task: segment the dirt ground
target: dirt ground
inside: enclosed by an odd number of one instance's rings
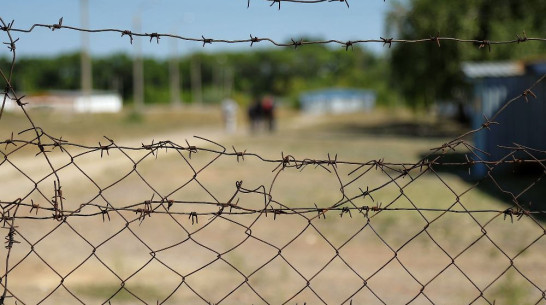
[[[112,130],[116,145],[136,147],[167,139],[186,147],[186,141],[200,148],[196,153],[159,150],[152,157],[148,151],[111,149],[103,153],[70,146],[47,154],[62,183],[65,210],[74,211],[83,204],[81,213],[96,213],[91,217],[69,217],[63,222],[38,217],[50,216],[51,211],[21,208],[15,223],[17,232],[8,263],[6,304],[299,304],[489,304],[534,304],[539,301],[546,286],[545,237],[544,224],[527,217],[511,221],[498,212],[458,213],[467,210],[505,210],[508,205],[453,174],[416,171],[396,180],[396,170],[358,165],[371,160],[412,163],[459,132],[461,127],[419,120],[406,113],[379,112],[338,116],[298,116],[291,113],[284,114],[275,133],[248,133],[241,119],[238,132],[230,135],[223,132],[215,114],[206,112],[195,128],[190,121],[179,126],[175,122],[184,121],[172,113],[157,126],[162,117],[156,113],[126,128],[127,133]],[[1,151],[9,156],[0,165],[0,199],[4,204],[20,198],[47,206],[47,199],[53,196],[54,178],[44,156],[35,156],[35,147],[6,147]],[[287,207],[293,209],[308,207],[329,208],[345,198],[354,198],[340,207],[390,207],[398,210],[377,212],[353,209],[350,214],[339,210],[316,213],[278,215],[261,213],[211,215],[220,208],[215,202],[228,202],[236,191],[238,180],[245,189],[263,189],[272,196],[271,208]],[[64,122],[49,122],[45,116],[40,119],[42,128],[52,125],[53,135],[94,145],[108,143],[101,135],[108,135],[110,118],[81,123],[78,128],[70,129],[76,122],[70,117]],[[175,201],[168,213],[164,204],[149,215],[132,211],[110,212],[105,217],[95,205],[118,208],[160,197]],[[268,160],[290,156],[298,160],[341,160],[353,163],[279,170],[278,163],[265,162],[254,154]],[[237,206],[251,209],[263,209],[268,197],[255,193],[236,193]],[[219,146],[194,135],[220,143],[230,152],[247,150],[245,157],[221,156],[206,149],[219,150]],[[429,211],[417,212],[415,208],[450,209],[454,212]],[[365,189],[374,190],[371,196],[360,196]],[[6,260],[1,260],[0,270],[6,270]],[[101,130],[92,130],[97,121]],[[17,122],[9,126],[17,132]],[[206,206],[195,202],[212,202]],[[2,286],[7,282],[3,272]]]

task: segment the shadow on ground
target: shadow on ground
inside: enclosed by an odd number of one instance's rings
[[[524,209],[532,211],[546,211],[546,177],[546,172],[540,164],[534,163],[527,164],[512,164],[493,168],[489,175],[482,178],[471,175],[473,169],[471,166],[451,165],[438,165],[433,168],[437,172],[454,174],[471,184],[478,183],[475,188],[499,200],[507,209],[510,208],[516,209],[516,205],[513,197],[517,198],[517,201]],[[438,162],[447,164],[452,163],[466,163],[466,158],[464,153],[449,153],[439,156]],[[533,214],[537,220],[546,221],[546,213]],[[434,159],[438,156],[426,156],[430,160]]]
[[[391,136],[429,138],[453,138],[463,133],[468,127],[452,121],[442,121],[434,123],[424,122],[417,122],[396,121],[375,125],[367,125],[355,123],[344,124],[335,129],[343,133],[372,135],[379,136]]]

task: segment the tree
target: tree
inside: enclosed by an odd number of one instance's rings
[[[385,58],[377,56],[358,45],[347,49],[337,45],[307,45],[296,48],[263,48],[250,52],[239,51],[235,52],[195,53],[179,59],[179,67],[182,77],[183,92],[189,96],[191,89],[191,61],[196,59],[200,62],[203,100],[212,103],[219,102],[228,91],[223,86],[229,86],[229,92],[249,99],[253,96],[267,94],[284,97],[294,103],[303,91],[329,87],[348,87],[372,89],[378,93],[378,102],[387,101],[392,93],[385,81],[389,72]],[[80,57],[78,52],[51,57],[18,57],[14,82],[15,89],[29,94],[45,90],[78,90],[80,85]],[[124,100],[131,100],[133,92],[132,57],[119,53],[93,58],[93,87],[97,90],[112,90],[120,93]],[[170,100],[168,64],[168,59],[144,58],[145,98],[148,103],[165,103]],[[5,69],[9,66],[9,58],[0,58],[0,68]],[[308,38],[305,40],[322,40],[319,38]],[[191,100],[187,96],[184,100]]]
[[[405,3],[395,2],[387,15],[387,28],[392,36],[402,39],[426,38],[439,36],[481,40],[510,40],[524,36],[523,32],[530,36],[541,37],[546,30],[546,19],[542,15],[546,8],[546,0],[505,0],[501,1],[487,0],[462,0],[454,1],[412,0]],[[464,85],[460,66],[463,61],[505,60],[514,59],[527,59],[543,55],[546,48],[545,44],[538,42],[527,42],[522,45],[483,45],[442,41],[440,46],[432,39],[430,42],[413,44],[394,44],[391,56],[391,79],[393,86],[400,90],[408,103],[414,106],[429,106],[438,99],[452,98],[456,90]]]

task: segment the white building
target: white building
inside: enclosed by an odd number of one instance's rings
[[[113,113],[121,111],[123,106],[122,98],[118,93],[109,92],[93,91],[89,96],[85,96],[81,91],[50,91],[40,94],[34,94],[25,96],[20,102],[26,103],[25,108],[38,108],[81,113],[102,113],[106,112]],[[4,109],[6,111],[15,111],[18,107],[17,102],[7,98]]]

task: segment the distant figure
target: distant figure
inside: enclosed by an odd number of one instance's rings
[[[234,133],[236,130],[237,126],[237,113],[238,107],[237,103],[233,100],[229,98],[222,100],[222,111],[225,129],[227,133]]]
[[[273,98],[270,96],[265,96],[262,100],[261,106],[262,110],[263,117],[267,122],[267,127],[269,131],[269,132],[273,132],[275,128],[275,107]]]
[[[262,118],[263,117],[262,108],[259,98],[255,98],[252,104],[249,106],[248,111],[248,116],[250,123],[250,131],[252,132],[256,132],[261,124]]]

